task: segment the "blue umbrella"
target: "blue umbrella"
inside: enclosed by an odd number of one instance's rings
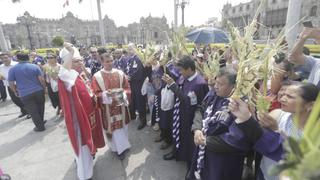
[[[192,31],[186,35],[186,38],[195,43],[198,44],[203,43],[201,44],[219,43],[229,43],[228,37],[227,37],[226,33],[219,29],[211,27],[202,27],[204,28],[199,28]]]

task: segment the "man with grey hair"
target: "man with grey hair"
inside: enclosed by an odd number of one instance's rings
[[[251,147],[247,144],[248,140],[232,126],[236,118],[228,111],[229,99],[236,84],[236,73],[230,71],[225,69],[221,69],[217,77],[216,77],[214,86],[208,93],[202,102],[200,106],[197,107],[193,121],[192,130],[194,133],[194,142],[197,147],[194,154],[191,169],[190,167],[186,180],[192,180],[196,179],[209,180],[236,179],[241,179],[244,158],[250,148]]]
[[[102,66],[99,58],[98,49],[95,47],[91,47],[90,50],[90,58],[86,60],[88,61],[86,63],[85,61],[85,66],[89,68],[90,68],[91,72],[91,74],[92,76],[101,69],[102,69]]]
[[[146,125],[146,96],[142,95],[141,91],[143,83],[146,77],[144,71],[144,67],[141,61],[135,52],[135,47],[133,44],[129,44],[128,47],[128,58],[126,61],[126,65],[125,74],[127,75],[130,85],[132,93],[131,97],[132,101],[130,105],[130,113],[131,119],[135,119],[136,117],[136,113],[135,115],[136,110],[138,111],[139,115],[140,125],[139,123],[138,130],[139,130],[145,127]]]
[[[113,53],[113,57],[114,59],[113,64],[113,68],[119,69],[120,70],[124,72],[126,67],[125,56],[123,55],[123,51],[120,49],[116,49]]]

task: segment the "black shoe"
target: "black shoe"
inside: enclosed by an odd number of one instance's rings
[[[164,150],[170,147],[171,145],[171,144],[164,141],[160,146],[160,149],[163,150]]]
[[[31,117],[31,115],[29,113],[26,117],[26,119],[30,119]]]
[[[146,125],[146,123],[141,123],[139,124],[137,129],[139,130],[143,129]]]
[[[47,120],[44,120],[43,123],[46,124]]]
[[[158,138],[155,138],[154,142],[160,142],[164,139],[160,136],[156,137]]]
[[[36,132],[40,132],[45,131],[45,128],[40,128],[34,127],[33,131],[34,130]]]
[[[118,155],[118,159],[120,160],[124,160],[125,158],[125,151],[123,152],[122,153]]]
[[[176,158],[176,153],[172,151],[172,152],[169,153],[164,155],[163,158],[165,160],[172,160]]]
[[[131,115],[130,113],[130,117],[131,119],[129,120],[136,120],[137,118],[137,116],[135,115]]]
[[[17,117],[20,118],[21,118],[27,115],[27,113],[22,113]]]

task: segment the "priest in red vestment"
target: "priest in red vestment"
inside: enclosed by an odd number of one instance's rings
[[[78,51],[78,50],[69,43],[64,43],[65,48],[59,53],[64,62],[63,66],[60,69],[58,77],[59,77],[58,85],[61,104],[64,114],[66,125],[72,146],[76,155],[77,173],[79,179],[81,180],[90,179],[93,174],[93,156],[97,150],[105,145],[103,134],[101,118],[100,112],[95,109],[95,97],[91,89],[90,83],[87,78],[83,75],[82,68],[84,67],[82,63],[83,60]]]
[[[124,73],[120,70],[112,68],[113,57],[107,53],[101,54],[101,58],[103,69],[94,74],[92,81],[92,85],[95,94],[98,98],[99,109],[100,108],[102,112],[102,120],[108,139],[111,150],[117,154],[120,160],[123,160],[125,157],[125,153],[131,146],[128,139],[128,129],[127,125],[129,122],[129,111],[128,109],[131,92],[129,84],[127,79]]]

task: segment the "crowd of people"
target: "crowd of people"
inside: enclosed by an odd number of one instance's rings
[[[188,180],[240,180],[252,172],[252,178],[259,180],[268,180],[279,179],[279,176],[269,175],[269,169],[284,157],[285,151],[283,145],[286,136],[300,137],[319,92],[320,84],[320,60],[304,54],[304,44],[307,39],[312,38],[320,41],[320,28],[304,28],[293,50],[274,57],[269,61],[281,70],[273,75],[269,80],[268,98],[271,102],[269,113],[258,112],[242,99],[229,98],[235,87],[238,67],[237,60],[228,47],[221,49],[214,49],[209,46],[195,48],[191,55],[182,56],[177,59],[168,52],[168,62],[164,65],[159,62],[160,55],[155,54],[150,62],[144,64],[136,53],[136,48],[130,43],[126,49],[109,49],[92,47],[88,49],[82,47],[78,49],[69,43],[64,43],[64,47],[59,53],[48,52],[44,59],[33,52],[29,55],[19,51],[15,56],[8,53],[1,53],[2,66],[0,66],[1,92],[8,91],[12,100],[21,110],[20,118],[26,115],[30,116],[35,126],[34,131],[45,131],[44,109],[46,91],[57,114],[64,117],[72,146],[76,157],[78,179],[90,179],[93,175],[94,157],[97,150],[107,144],[120,160],[124,159],[131,146],[128,136],[128,123],[136,118],[139,122],[138,130],[143,129],[148,124],[156,131],[160,131],[160,135],[153,142],[162,142],[160,149],[172,148],[169,153],[163,155],[163,160],[176,160],[186,162],[187,173],[184,177]],[[221,55],[220,70],[216,78],[205,77],[197,68],[207,61],[210,54],[216,51]],[[293,122],[293,117],[299,117],[298,125]],[[2,102],[6,100],[5,93],[1,93]],[[150,118],[146,117],[150,111]]]

